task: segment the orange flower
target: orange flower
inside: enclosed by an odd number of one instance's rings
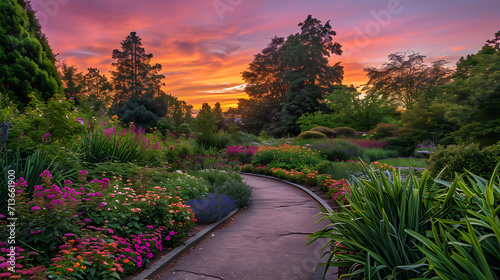
[[[125,259],[124,258],[123,263],[128,263],[129,261],[129,259]]]
[[[80,263],[75,263],[74,266],[76,268],[80,266]]]
[[[76,248],[72,248],[72,251],[78,251],[78,249]]]
[[[86,266],[81,266],[81,269],[84,270],[86,269]]]
[[[70,254],[71,253],[67,250],[62,250],[62,252],[66,254]]]
[[[75,271],[74,270],[73,268],[67,268],[66,271],[71,272]]]
[[[74,243],[76,241],[72,239],[68,241],[71,243]]]

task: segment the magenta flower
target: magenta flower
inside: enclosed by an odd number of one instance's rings
[[[51,175],[49,170],[47,170],[43,171],[40,175],[43,179],[51,179],[53,178],[52,175]]]
[[[170,150],[174,150],[175,148],[172,144],[170,147]]]
[[[84,123],[84,121],[80,118],[78,118],[77,121],[78,122],[83,125]]]
[[[87,171],[83,170],[81,170],[80,173],[80,175],[86,175],[89,173]]]
[[[166,241],[167,239],[167,241],[171,239],[171,237],[167,235],[165,238]]]
[[[173,236],[174,235],[177,233],[173,231],[169,231],[171,232],[169,234]]]
[[[49,137],[50,133],[47,133],[43,135],[42,138],[42,142],[43,142]]]
[[[35,206],[30,209],[36,211],[41,209],[40,206]]]

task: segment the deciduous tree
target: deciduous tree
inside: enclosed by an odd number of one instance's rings
[[[366,76],[370,79],[367,84],[367,88],[380,94],[384,94],[398,102],[405,108],[410,108],[418,97],[428,90],[435,86],[445,84],[450,81],[452,71],[444,67],[447,62],[440,60],[433,62],[429,68],[424,62],[425,56],[418,53],[410,52],[399,52],[388,55],[389,60],[380,69],[373,67],[368,67],[363,70],[367,72]]]

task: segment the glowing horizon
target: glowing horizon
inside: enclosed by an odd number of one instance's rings
[[[224,109],[237,106],[237,98],[245,98],[241,73],[246,70],[254,55],[261,51],[274,36],[284,37],[299,31],[298,23],[303,22],[309,13],[324,23],[329,20],[337,35],[333,38],[343,46],[344,55],[331,57],[331,63],[341,61],[345,71],[343,84],[358,86],[367,82],[362,68],[370,66],[381,67],[390,53],[412,50],[427,56],[428,62],[438,59],[446,59],[452,67],[461,56],[477,52],[499,28],[498,19],[494,11],[500,10],[500,2],[493,0],[476,1],[458,0],[434,1],[431,6],[421,1],[401,0],[375,1],[337,1],[319,0],[309,3],[280,0],[267,1],[221,0],[210,1],[194,0],[189,2],[150,0],[145,4],[138,5],[136,1],[120,1],[32,0],[32,4],[53,49],[60,59],[84,72],[90,67],[96,67],[109,78],[112,60],[111,56],[112,50],[121,48],[120,44],[131,31],[136,31],[147,53],[153,53],[152,63],[160,63],[163,67],[162,72],[166,77],[164,91],[192,105],[197,110],[204,101],[212,105],[219,101]]]

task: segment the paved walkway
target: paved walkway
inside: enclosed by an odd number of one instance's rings
[[[323,267],[318,268],[318,272],[312,272],[322,255],[322,248],[326,241],[322,243],[317,242],[306,247],[308,235],[329,225],[327,221],[315,224],[319,217],[312,217],[320,212],[316,202],[303,192],[287,184],[270,179],[253,176],[243,175],[243,180],[252,187],[253,192],[251,208],[241,210],[231,223],[213,232],[213,237],[198,244],[193,250],[179,258],[176,265],[168,270],[163,272],[158,279],[165,280],[197,280],[216,279],[239,280],[282,280],[322,279]],[[326,279],[337,279],[332,267]]]

